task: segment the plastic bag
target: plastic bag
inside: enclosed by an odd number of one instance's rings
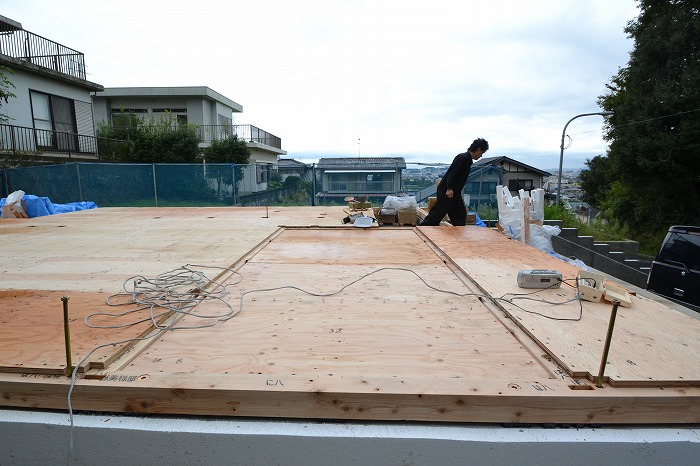
[[[541,250],[549,253],[553,252],[551,237],[559,234],[561,230],[558,226],[531,224],[530,227],[530,236],[528,244]]]
[[[8,195],[2,207],[1,216],[3,218],[28,218],[23,200],[25,194],[22,190],[18,190]]]
[[[544,219],[544,190],[540,189],[533,189],[529,194],[522,189],[519,192],[519,197],[513,197],[510,192],[507,186],[499,185],[496,189],[498,204],[499,225],[503,233],[515,240],[522,240],[522,227],[524,202],[525,198],[529,198],[529,218],[531,223],[536,224],[535,222],[541,223]],[[549,235],[558,234],[548,230]]]
[[[415,196],[395,196],[391,195],[387,196],[383,204],[383,209],[393,209],[396,211],[417,211],[417,202]]]
[[[498,185],[497,190],[497,195],[500,194],[499,199],[499,224],[504,234],[508,235],[512,240],[520,240],[522,217],[522,205],[520,199],[511,195],[507,187]]]

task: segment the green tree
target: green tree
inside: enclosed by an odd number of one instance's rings
[[[599,104],[606,110],[615,111],[614,115],[606,124],[605,138],[611,143],[606,158],[589,160],[583,176],[587,196],[601,208],[606,217],[628,225],[639,237],[658,238],[672,224],[700,224],[700,78],[700,11],[697,0],[639,0],[641,15],[628,23],[625,31],[635,42],[627,65],[619,70],[608,85],[609,93],[599,97]]]
[[[141,118],[134,114],[125,114],[113,117],[113,123],[111,126],[104,123],[100,124],[97,129],[96,134],[98,138],[98,149],[100,154],[100,158],[104,160],[123,161],[133,161],[134,143],[134,134],[138,129]]]
[[[207,163],[219,163],[248,164],[250,156],[250,150],[244,141],[238,139],[237,135],[232,135],[225,139],[217,140],[212,141],[210,145],[204,149],[202,154]]]
[[[250,154],[250,150],[244,141],[241,140],[234,134],[225,139],[217,140],[212,141],[210,145],[203,150],[202,155],[206,163],[230,163],[236,165],[244,165],[249,164]],[[236,182],[234,184],[234,175],[229,169],[219,173],[220,181],[226,184],[234,185],[234,189],[237,193],[239,181],[243,179],[243,169],[239,166],[235,166],[234,169]]]
[[[122,115],[115,119],[113,126],[103,125],[98,128],[97,135],[101,140],[99,150],[105,159],[117,160],[126,162],[147,163],[197,163],[200,154],[199,141],[194,125],[179,125],[175,126],[167,119],[154,122],[145,120],[137,115]]]
[[[277,172],[270,172],[267,182],[267,189],[279,189],[283,187],[282,179],[281,175]]]
[[[609,167],[609,157],[599,155],[591,159],[586,161],[587,170],[582,170],[579,176],[579,179],[583,193],[582,200],[593,206],[599,206],[603,204],[611,183]]]
[[[302,181],[301,177],[291,175],[286,177],[283,183],[285,188],[291,189],[294,190],[303,189]]]
[[[17,96],[11,91],[15,86],[9,79],[7,75],[12,73],[12,70],[4,66],[0,66],[0,123],[5,123],[9,122],[10,118],[8,115],[6,115],[2,109],[3,102],[6,103],[9,101],[9,98],[13,98]]]

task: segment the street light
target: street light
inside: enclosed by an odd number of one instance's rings
[[[580,114],[575,116],[568,121],[565,125],[562,134],[560,150],[560,156],[559,167],[558,180],[556,200],[556,205],[559,205],[561,189],[561,183],[563,162],[564,146],[564,142],[565,138],[566,130],[569,124],[575,119],[586,116],[599,115],[605,117],[611,116],[615,113],[611,111],[605,111],[603,112],[597,112]]]

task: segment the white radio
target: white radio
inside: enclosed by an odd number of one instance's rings
[[[518,286],[522,288],[538,289],[551,288],[559,288],[562,281],[562,273],[554,270],[522,270],[518,273],[517,280]]]

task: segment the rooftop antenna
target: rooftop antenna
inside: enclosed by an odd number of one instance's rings
[[[360,158],[361,157],[361,153],[360,138],[358,138],[358,158]]]

